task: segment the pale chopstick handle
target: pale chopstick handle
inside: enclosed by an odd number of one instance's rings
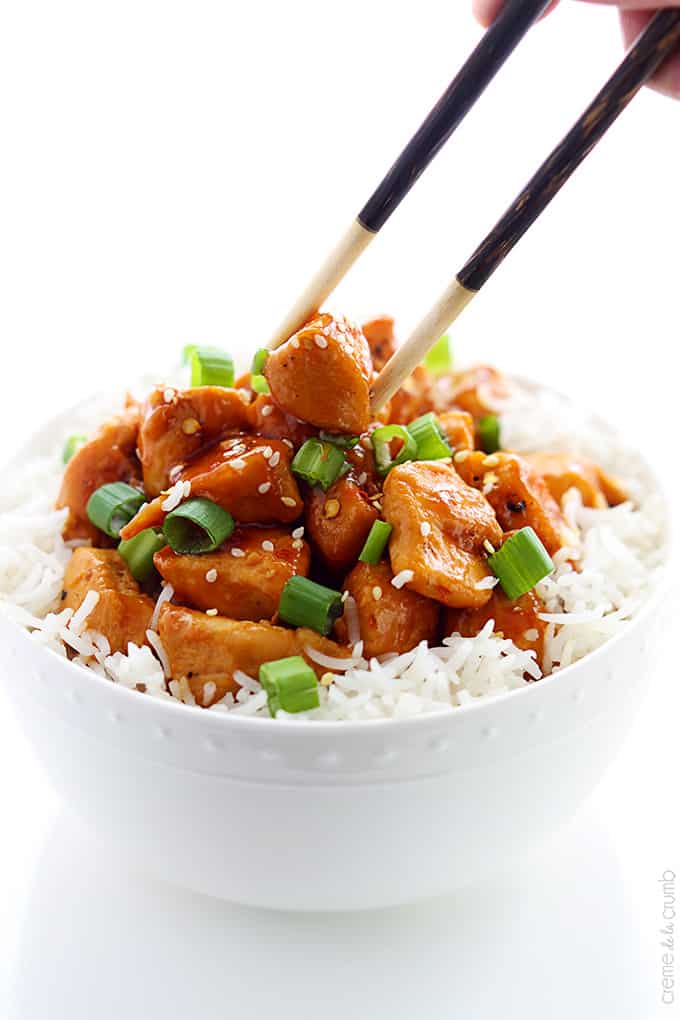
[[[461,313],[474,296],[475,292],[466,288],[456,279],[447,288],[436,303],[411,334],[407,342],[398,349],[379,374],[371,392],[371,409],[374,414],[380,410],[421,362],[434,343]]]
[[[336,247],[325,260],[269,341],[268,346],[272,349],[283,343],[319,310],[323,304],[451,136],[533,24],[548,6],[550,0],[506,0],[501,11],[366,203],[355,221]]]
[[[338,285],[355,262],[370,243],[375,234],[355,220],[326,258],[270,339],[267,345],[270,349],[275,349],[283,343],[291,336],[306,322],[316,314],[323,303]]]

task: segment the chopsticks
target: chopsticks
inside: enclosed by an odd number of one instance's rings
[[[404,345],[396,352],[377,377],[371,393],[371,407],[374,413],[382,408],[426,355],[429,349],[462,312],[632,99],[680,42],[680,9],[664,9],[656,14],[629,49],[624,59],[602,89],[510,206],[460,270],[453,281],[418,325]]]
[[[284,342],[316,313],[369,244],[461,122],[532,25],[547,8],[551,0],[506,0],[503,9],[420,127],[340,240],[324,261],[269,341],[269,348],[274,349]]]

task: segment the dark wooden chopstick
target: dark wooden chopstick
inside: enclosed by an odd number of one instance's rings
[[[317,311],[363,252],[461,122],[532,25],[547,8],[551,0],[507,0],[500,13],[439,100],[338,243],[325,260],[269,341],[269,348],[275,348],[286,340]]]
[[[680,9],[664,9],[656,14],[629,49],[623,61],[583,114],[549,156],[457,274],[455,279],[407,340],[385,366],[376,380],[372,394],[372,408],[375,412],[382,407],[423,359],[430,348],[473,298],[645,83],[680,43]]]

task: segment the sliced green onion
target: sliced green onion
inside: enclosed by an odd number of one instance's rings
[[[359,436],[332,433],[321,430],[319,436],[321,441],[330,443],[344,450],[353,449],[359,442]]]
[[[188,344],[183,347],[182,352],[181,360],[183,365],[189,365],[191,362],[194,353],[197,349],[198,345],[194,344]]]
[[[113,538],[118,538],[121,530],[136,514],[145,501],[145,496],[141,491],[125,483],[117,482],[102,486],[92,493],[87,504],[86,511],[89,519],[97,528]]]
[[[199,497],[189,499],[168,514],[163,525],[163,533],[167,542],[176,554],[199,554],[216,550],[232,533],[235,526],[233,516],[225,509],[208,499]]]
[[[121,541],[118,547],[118,552],[126,562],[131,573],[136,580],[143,583],[148,580],[155,572],[153,555],[166,546],[167,542],[164,536],[152,528],[148,528],[128,540]]]
[[[376,429],[371,435],[375,456],[377,469],[380,475],[385,476],[394,466],[416,458],[417,450],[417,443],[405,426],[399,425],[388,425]]]
[[[320,707],[317,678],[313,670],[301,656],[292,656],[263,664],[259,670],[259,680],[266,693],[270,714],[274,719],[279,709],[291,713],[296,713]]]
[[[76,434],[68,437],[64,446],[62,455],[63,463],[67,464],[83,445],[87,444],[87,436]]]
[[[425,357],[425,366],[430,374],[434,376],[441,375],[451,370],[453,362],[453,358],[451,349],[449,336],[445,334],[438,340]]]
[[[429,412],[416,419],[408,425],[408,430],[415,441],[417,446],[417,453],[414,459],[419,460],[434,460],[452,457],[452,448],[444,435],[434,412]]]
[[[381,558],[388,540],[393,529],[389,523],[377,519],[373,524],[360,554],[358,558],[360,562],[371,564],[377,564]]]
[[[196,387],[214,385],[214,386],[231,387],[234,383],[234,365],[233,360],[229,354],[216,348],[208,347],[196,347],[191,356],[191,386]]]
[[[266,348],[259,348],[256,352],[253,358],[251,368],[251,375],[261,375],[263,372],[264,366],[269,356],[270,351]]]
[[[259,394],[270,394],[270,388],[264,375],[258,374],[251,374],[250,384],[253,391]]]
[[[500,423],[497,415],[487,415],[480,419],[478,425],[478,431],[482,449],[488,454],[492,454],[501,449],[500,432]]]
[[[343,610],[341,593],[312,581],[305,577],[295,575],[289,579],[283,589],[280,600],[278,613],[280,620],[296,627],[308,627],[325,636],[329,635],[334,623],[342,614]]]
[[[300,447],[291,464],[292,471],[311,485],[319,485],[326,491],[339,477],[345,462],[344,452],[336,446],[329,442],[323,442],[317,439],[309,439]]]
[[[488,565],[497,577],[507,597],[512,600],[517,599],[528,592],[540,581],[554,571],[553,561],[533,529],[527,526],[510,536],[503,544],[499,550],[488,557]]]

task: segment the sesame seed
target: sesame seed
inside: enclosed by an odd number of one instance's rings
[[[332,519],[338,516],[341,508],[339,500],[335,499],[329,499],[325,501],[324,510],[324,516],[328,519]]]
[[[331,672],[325,672],[320,678],[320,682],[322,685],[327,687],[334,683],[335,677]]]
[[[292,543],[292,547],[297,550],[302,549],[304,544],[303,541],[299,539],[295,539]]]
[[[273,453],[271,446],[266,446],[263,450],[263,455],[265,459],[269,460]]]
[[[483,487],[482,491],[484,495],[486,495],[491,492],[499,480],[497,475],[492,471],[487,471],[483,477]]]
[[[366,472],[362,472],[358,477],[357,479],[357,483],[361,486],[362,486],[366,483],[368,476]]]
[[[431,530],[431,524],[428,522],[422,522],[420,525],[420,532],[422,537],[426,537],[430,534]]]
[[[175,390],[171,387],[167,387],[164,391],[164,401],[167,403],[171,403],[175,396]]]
[[[291,346],[295,349],[299,349],[300,347],[300,342],[298,338],[294,337],[291,341]]]
[[[195,418],[191,417],[184,420],[182,424],[182,432],[186,435],[192,435],[199,431],[201,427],[199,421]]]
[[[379,601],[383,594],[381,586],[374,586],[372,590],[372,596],[375,601]]]
[[[487,553],[494,554],[496,550],[492,544],[488,539],[484,539],[483,546]]]
[[[274,468],[279,465],[280,460],[280,456],[281,456],[279,451],[275,451],[269,458],[269,463],[270,467]]]
[[[491,468],[495,467],[499,465],[501,461],[499,455],[493,454],[486,457],[482,462],[482,466],[485,468]]]
[[[292,531],[292,539],[301,539],[304,535],[305,530],[304,526],[300,526]]]
[[[344,590],[341,597],[341,602],[344,604],[349,596],[349,590]]]
[[[324,349],[328,347],[328,343],[326,339],[321,335],[315,335],[315,343],[319,349]]]
[[[261,412],[263,417],[270,416],[273,411],[273,404],[267,404],[262,407]]]
[[[242,558],[246,556],[245,552],[241,549],[237,547],[233,547],[231,550],[231,555],[235,558]]]
[[[258,487],[258,491],[260,494],[264,494],[268,492],[271,488],[271,482],[263,482]]]
[[[281,497],[281,502],[288,507],[292,507],[296,506],[296,501],[293,497],[286,496]]]
[[[269,540],[265,540],[261,542],[262,549],[268,552],[274,552],[274,543]]]
[[[188,498],[191,492],[192,482],[186,479],[183,483],[183,494],[185,499]]]
[[[394,576],[391,581],[392,586],[398,590],[404,587],[404,585],[412,581],[415,576],[413,570],[406,569]]]
[[[294,446],[293,442],[289,439],[285,437],[282,441],[292,450],[294,450]]]
[[[218,575],[217,570],[213,568],[207,571],[205,575],[205,579],[207,583],[212,583],[216,582]]]
[[[457,463],[461,463],[469,458],[470,452],[469,450],[460,450],[454,454],[453,460]]]
[[[215,608],[211,608],[206,611],[206,615],[209,616],[213,617],[218,615],[218,610]]]
[[[246,467],[246,462],[240,458],[236,458],[230,461],[230,466],[236,470],[240,470]]]

